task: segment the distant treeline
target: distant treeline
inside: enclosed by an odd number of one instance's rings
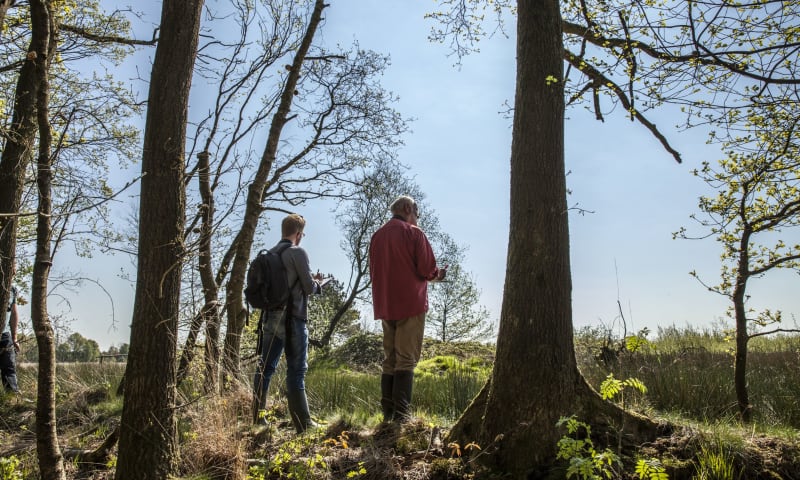
[[[114,345],[110,346],[108,350],[102,351],[95,340],[85,338],[80,333],[72,333],[65,340],[56,342],[56,361],[60,363],[71,362],[98,362],[103,355],[105,361],[125,361],[129,348],[128,343],[123,343],[118,346]],[[18,361],[28,363],[38,363],[38,350],[35,337],[31,335],[20,335],[20,352],[18,356]]]

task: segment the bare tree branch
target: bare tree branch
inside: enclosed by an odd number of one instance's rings
[[[157,44],[158,40],[158,28],[154,29],[152,40],[140,40],[112,35],[100,35],[89,31],[84,28],[73,25],[65,24],[60,24],[59,29],[78,35],[86,39],[98,42],[99,43],[114,43],[126,45],[136,45],[153,46]]]

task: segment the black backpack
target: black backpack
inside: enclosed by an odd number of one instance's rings
[[[282,308],[286,305],[290,295],[286,270],[282,261],[281,254],[292,244],[287,242],[277,246],[274,250],[263,250],[252,260],[247,273],[247,281],[244,293],[246,301],[251,307],[266,310],[272,310]]]

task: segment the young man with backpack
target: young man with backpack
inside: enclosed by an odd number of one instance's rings
[[[260,329],[260,357],[254,379],[254,393],[253,420],[255,424],[266,425],[265,413],[268,389],[282,352],[285,351],[287,368],[286,376],[287,398],[290,416],[298,434],[315,425],[310,416],[305,389],[305,376],[307,369],[308,331],[306,323],[309,294],[319,293],[321,277],[317,275],[312,275],[307,254],[299,245],[304,235],[305,219],[299,214],[290,214],[282,220],[282,239],[269,251],[278,254],[285,272],[288,289],[288,298],[284,304],[265,305],[261,312]],[[251,276],[248,272],[248,284]]]

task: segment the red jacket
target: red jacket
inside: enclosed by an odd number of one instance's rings
[[[396,217],[390,220],[374,233],[370,241],[369,263],[372,287],[374,315],[376,319],[387,320],[400,320],[424,313],[428,311],[427,290],[427,283],[438,276],[438,270],[432,249],[423,230]]]

